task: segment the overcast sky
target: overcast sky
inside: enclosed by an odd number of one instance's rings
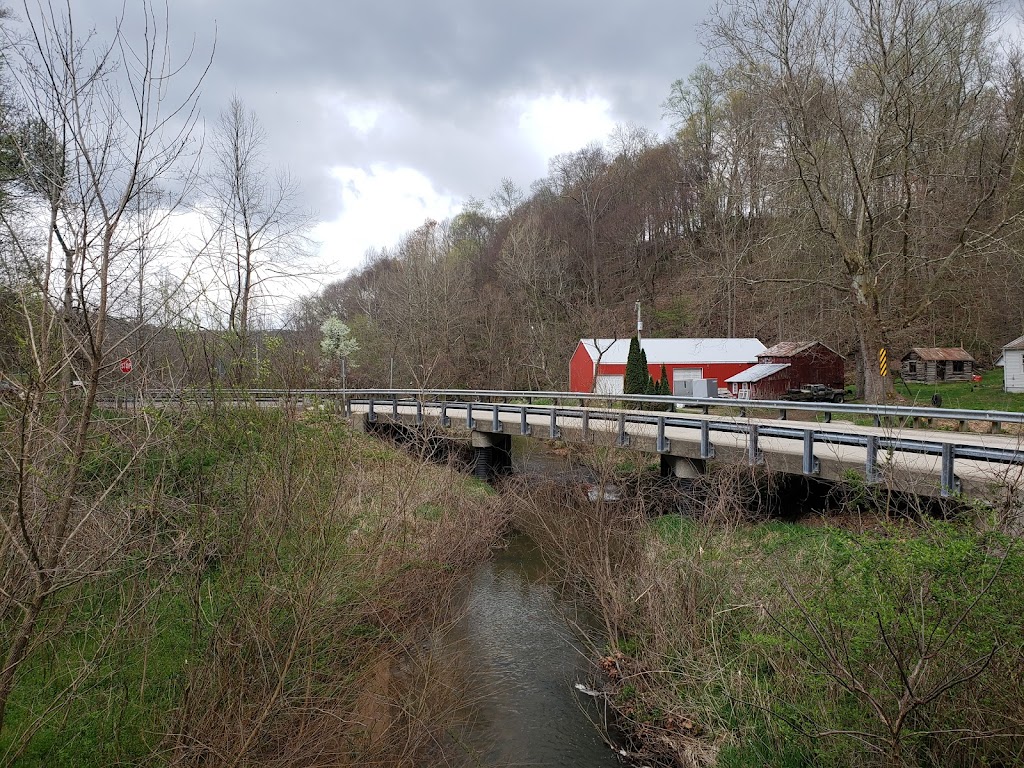
[[[208,127],[235,93],[257,113],[268,134],[268,154],[274,165],[285,166],[299,179],[308,205],[316,211],[322,258],[333,266],[324,280],[336,279],[360,263],[368,247],[388,246],[424,220],[454,215],[469,197],[486,199],[506,175],[524,188],[546,173],[548,157],[607,137],[616,123],[633,122],[665,134],[660,107],[674,79],[686,76],[700,60],[699,26],[712,0],[640,0],[603,4],[587,0],[273,0],[169,0],[173,39],[186,47],[194,37],[201,51],[216,41],[216,54],[203,88],[202,107]],[[106,37],[123,0],[70,0],[75,13]]]

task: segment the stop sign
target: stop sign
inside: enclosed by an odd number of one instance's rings
[[[126,374],[131,372],[133,368],[132,362],[130,358],[125,358],[121,360],[120,367],[121,371]]]

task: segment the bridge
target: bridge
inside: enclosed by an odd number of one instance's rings
[[[469,439],[476,450],[478,468],[491,469],[509,459],[512,436],[620,447],[660,457],[663,470],[679,477],[695,477],[705,471],[708,460],[763,466],[772,470],[837,481],[856,475],[868,483],[927,496],[984,498],[1019,486],[1024,477],[1024,413],[872,405],[619,395],[613,396],[558,392],[364,389],[301,391],[289,394],[304,400],[338,398],[355,427],[365,429],[391,424]],[[267,398],[282,394],[265,391]]]

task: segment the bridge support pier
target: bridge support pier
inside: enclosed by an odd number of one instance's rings
[[[666,454],[662,454],[660,458],[661,466],[660,474],[664,477],[672,477],[691,480],[699,478],[705,474],[706,468],[706,462],[702,460],[676,456]]]
[[[507,473],[512,468],[512,445],[511,436],[506,434],[485,432],[474,430],[471,434],[471,445],[473,449],[473,475],[479,479],[489,481],[498,475]]]

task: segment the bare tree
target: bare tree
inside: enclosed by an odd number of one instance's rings
[[[1003,59],[996,46],[998,4],[990,0],[772,0],[766,3],[737,0],[721,5],[710,24],[711,40],[744,87],[771,108],[772,121],[792,167],[791,181],[812,213],[812,225],[828,245],[825,255],[844,284],[856,332],[867,398],[878,403],[891,391],[891,378],[881,376],[874,362],[879,349],[889,346],[896,334],[949,292],[965,263],[1006,247],[1006,237],[1020,225],[1018,166],[1024,117],[1020,71],[1015,58]]]
[[[135,327],[113,322],[121,279],[137,258],[141,233],[128,223],[137,202],[162,184],[176,191],[161,206],[163,220],[172,215],[192,187],[195,157],[191,153],[200,71],[173,105],[164,100],[169,88],[188,76],[190,62],[175,62],[166,37],[165,8],[142,4],[140,34],[129,37],[126,19],[121,19],[106,44],[93,34],[81,35],[73,24],[70,0],[61,6],[24,3],[25,39],[8,38],[16,90],[25,110],[40,127],[18,149],[28,189],[36,198],[35,215],[0,214],[0,222],[28,277],[19,287],[25,375],[21,396],[3,401],[10,428],[4,438],[0,549],[4,562],[2,600],[19,617],[0,643],[0,725],[2,729],[15,676],[55,595],[101,568],[127,541],[106,530],[116,543],[111,547],[85,547],[83,538],[105,524],[99,512],[111,488],[85,490],[84,469],[93,452],[97,401],[105,375],[117,361],[119,345],[132,336]],[[72,398],[67,390],[71,372],[82,383],[81,392]],[[65,396],[58,412],[46,405],[55,392]],[[132,460],[145,448],[145,441],[131,445]],[[146,228],[160,226],[152,219]]]
[[[301,206],[298,183],[285,171],[270,172],[265,157],[266,135],[257,117],[237,96],[219,116],[212,141],[213,161],[206,178],[210,196],[205,205],[212,244],[211,265],[216,276],[218,305],[222,296],[226,298],[227,314],[224,323],[230,335],[235,367],[232,374],[236,383],[241,381],[254,327],[254,311],[257,301],[270,297],[274,286],[312,273],[309,264],[312,246],[308,233],[312,222],[312,214]]]

